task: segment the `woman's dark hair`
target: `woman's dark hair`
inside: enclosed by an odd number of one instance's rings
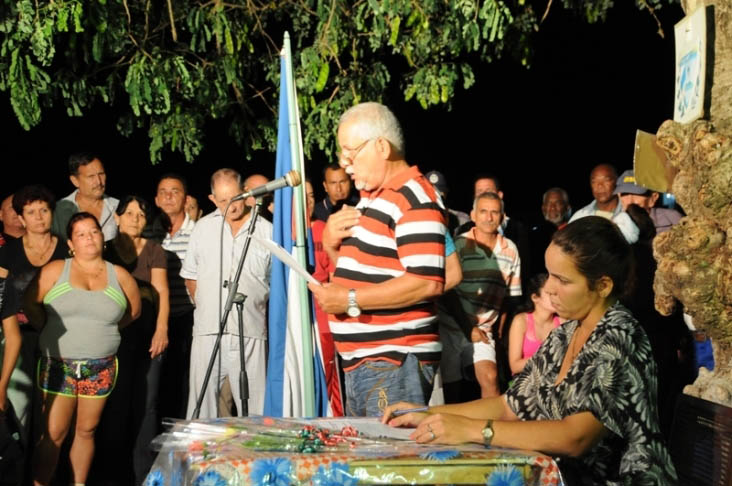
[[[22,216],[24,207],[28,204],[38,201],[46,202],[51,210],[52,211],[55,209],[56,201],[54,194],[49,189],[42,185],[26,185],[14,193],[12,200],[12,207],[18,215]]]
[[[630,204],[625,210],[639,229],[638,243],[639,242],[650,244],[651,240],[656,236],[656,230],[654,222],[646,210],[636,204]]]
[[[102,231],[101,225],[99,223],[96,217],[90,213],[86,212],[80,212],[73,215],[69,221],[66,228],[66,233],[69,240],[71,239],[72,234],[74,226],[80,221],[90,219],[94,221],[97,228]]]
[[[613,281],[613,288],[610,296],[617,297],[622,296],[627,288],[633,265],[633,258],[631,248],[621,232],[615,224],[605,218],[597,216],[587,216],[579,219],[571,223],[561,230],[555,232],[551,241],[573,260],[579,272],[587,279],[590,290],[594,290],[599,280],[605,275]]]
[[[527,292],[524,301],[517,310],[516,313],[525,312],[532,312],[536,309],[534,303],[531,297],[535,295],[539,296],[542,289],[548,279],[548,273],[539,273],[530,278],[527,284]]]
[[[136,195],[128,195],[119,203],[116,210],[116,214],[119,216],[123,215],[130,203],[134,201],[137,202],[141,210],[144,212],[146,219],[150,220],[150,205],[142,198]]]

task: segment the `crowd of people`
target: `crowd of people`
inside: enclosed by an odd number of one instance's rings
[[[677,210],[658,207],[659,194],[638,185],[631,170],[618,175],[612,166],[600,164],[589,173],[593,202],[573,212],[566,189],[552,186],[542,195],[540,221],[522,221],[507,214],[502,185],[494,174],[475,175],[473,208],[467,213],[446,206],[449,184],[440,172],[423,173],[408,162],[400,123],[386,106],[363,102],[342,114],[338,130],[339,160],[321,173],[326,198],[316,203],[311,179],[306,182],[306,198],[314,246],[313,274],[323,285],[311,285],[331,405],[334,415],[382,416],[393,425],[416,425],[415,441],[442,443],[474,442],[539,450],[558,456],[570,484],[615,484],[625,478],[643,478],[653,484],[674,484],[675,474],[663,441],[671,422],[674,397],[693,376],[693,352],[689,352],[689,333],[680,315],[664,318],[653,309],[651,240],[683,217]],[[0,214],[3,225],[0,259],[2,327],[0,405],[4,421],[17,428],[23,452],[15,463],[16,484],[49,484],[66,474],[70,483],[142,484],[155,456],[149,443],[161,429],[161,417],[188,418],[263,413],[267,357],[267,309],[272,256],[259,239],[272,237],[272,203],[234,197],[269,181],[260,173],[243,178],[235,169],[220,169],[212,174],[210,200],[216,209],[206,215],[179,174],[163,174],[151,203],[134,193],[119,200],[107,195],[104,164],[96,154],[78,153],[69,158],[69,177],[76,190],[58,202],[48,188],[28,185],[3,199]],[[227,294],[221,283],[232,281],[250,231],[253,235],[240,279],[242,327],[235,311],[228,314],[218,346],[217,338]],[[431,405],[429,411],[392,417],[395,410]],[[207,382],[208,363],[216,345],[220,354]],[[249,381],[244,391],[239,383],[242,361]],[[254,205],[262,209],[251,229]]]

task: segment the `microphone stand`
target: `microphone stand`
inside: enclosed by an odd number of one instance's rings
[[[262,197],[258,198],[252,211],[244,245],[233,281],[223,284],[228,290],[227,298],[214,347],[211,354],[204,379],[192,417],[194,420],[199,417],[205,391],[208,385],[217,354],[219,353],[221,340],[225,329],[228,317],[235,302],[237,306],[240,353],[240,364],[241,368],[239,377],[240,391],[240,416],[248,416],[248,400],[249,396],[248,377],[245,366],[246,362],[244,345],[243,324],[243,306],[246,296],[237,292],[240,277],[262,203]]]

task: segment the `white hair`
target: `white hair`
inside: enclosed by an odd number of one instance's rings
[[[339,127],[343,124],[353,120],[357,120],[356,126],[357,132],[364,140],[374,139],[381,137],[389,141],[395,151],[401,156],[405,156],[405,148],[404,139],[401,127],[396,117],[385,105],[375,102],[365,102],[356,105],[350,108],[341,115],[339,122]]]
[[[565,204],[569,205],[569,197],[567,192],[563,188],[557,187],[553,187],[544,192],[542,200],[542,204],[546,204],[546,201],[549,195],[554,192],[554,193],[559,193]]]

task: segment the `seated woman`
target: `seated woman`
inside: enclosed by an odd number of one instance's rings
[[[633,263],[630,247],[614,224],[602,217],[586,217],[576,221],[554,234],[545,255],[549,278],[545,288],[559,316],[570,321],[553,331],[504,395],[465,403],[433,407],[425,413],[412,412],[392,418],[394,410],[414,408],[415,404],[401,403],[387,407],[382,420],[394,426],[409,425],[417,427],[412,436],[417,442],[453,444],[471,442],[502,447],[535,450],[560,457],[560,468],[569,485],[677,484],[677,477],[658,426],[656,390],[656,369],[648,339],[636,320],[618,301]]]
[[[530,279],[527,285],[527,289],[529,296],[524,305],[522,311],[513,318],[510,328],[508,354],[509,364],[513,375],[522,371],[527,361],[539,348],[551,331],[559,326],[561,322],[551,302],[545,287],[548,276],[545,272],[536,275]]]
[[[25,296],[24,307],[32,325],[41,330],[38,343],[40,354],[37,371],[37,383],[42,392],[43,430],[34,452],[32,472],[35,485],[49,485],[55,470],[61,446],[73,423],[74,428],[72,445],[69,453],[74,483],[85,483],[94,453],[94,433],[106,401],[115,383],[117,366],[115,356],[120,340],[119,329],[138,316],[140,311],[139,291],[132,276],[125,270],[102,259],[103,233],[97,219],[89,213],[81,212],[73,215],[67,226],[68,243],[73,256],[65,260],[53,261],[44,266],[31,283]]]

